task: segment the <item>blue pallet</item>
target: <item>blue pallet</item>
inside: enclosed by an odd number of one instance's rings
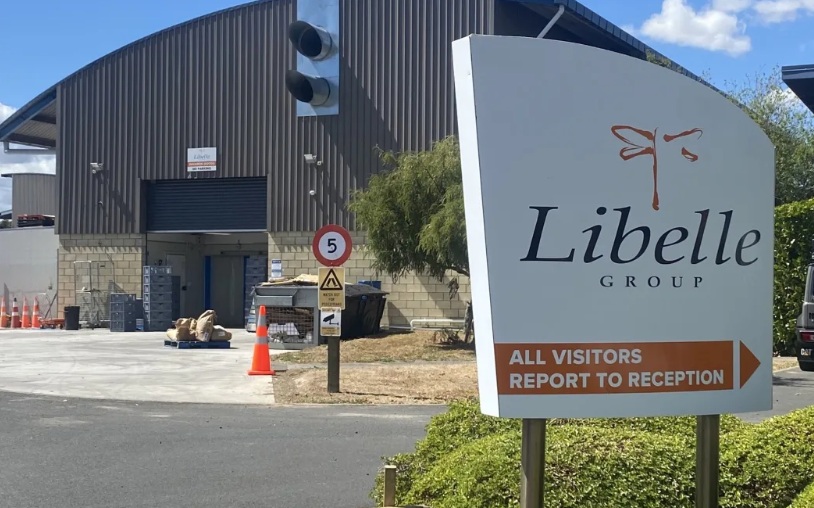
[[[197,341],[182,341],[164,340],[164,346],[175,347],[179,349],[193,349],[197,348],[204,349],[230,349],[230,341],[207,342]]]

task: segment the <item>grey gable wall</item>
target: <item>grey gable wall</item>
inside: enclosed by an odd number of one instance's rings
[[[185,23],[134,43],[79,71],[58,86],[59,127],[58,184],[59,193],[58,234],[131,234],[144,232],[144,181],[185,178],[186,147],[218,147],[218,172],[208,177],[268,177],[268,229],[273,232],[313,230],[328,222],[355,227],[345,208],[351,190],[365,186],[371,175],[381,169],[374,149],[425,150],[432,142],[457,131],[450,42],[471,33],[492,33],[493,0],[341,0],[341,79],[340,116],[296,119],[294,100],[283,86],[284,71],[294,67],[295,53],[285,37],[288,24],[296,18],[294,0],[272,0],[252,3]],[[303,153],[316,153],[324,163],[319,169],[304,164]],[[105,172],[91,175],[90,162],[104,162]]]

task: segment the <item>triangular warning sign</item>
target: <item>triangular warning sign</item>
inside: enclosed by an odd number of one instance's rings
[[[320,290],[342,290],[343,288],[342,283],[336,274],[333,269],[330,269],[327,274],[320,287]]]

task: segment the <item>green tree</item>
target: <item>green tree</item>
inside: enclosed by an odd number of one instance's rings
[[[365,189],[354,192],[348,209],[355,214],[358,225],[367,233],[366,247],[374,256],[372,269],[390,276],[396,281],[409,272],[433,277],[442,280],[450,272],[469,277],[469,271],[459,145],[456,137],[449,136],[433,144],[430,150],[418,152],[378,152],[386,170],[373,176]],[[457,293],[459,277],[453,276],[449,284],[451,298]],[[467,341],[470,330],[467,318]]]
[[[396,281],[410,271],[442,279],[450,271],[465,276],[469,276],[459,145],[455,137],[450,136],[434,144],[430,150],[419,152],[379,152],[386,170],[372,177],[367,188],[354,193],[348,209],[355,214],[359,226],[367,232],[367,247],[375,256],[372,266],[375,270],[388,274]]]
[[[769,73],[759,73],[740,82],[726,84],[724,92],[737,104],[761,127],[775,146],[776,174],[775,192],[777,205],[814,198],[814,116],[793,93],[783,85],[779,68]]]

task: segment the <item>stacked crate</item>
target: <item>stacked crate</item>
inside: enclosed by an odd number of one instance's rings
[[[109,314],[110,328],[110,332],[132,332],[136,330],[136,321],[138,314],[137,302],[134,294],[113,293],[109,295],[109,302],[110,310]]]
[[[244,315],[247,330],[254,326],[254,313],[252,308],[253,300],[253,288],[260,283],[267,281],[267,268],[268,256],[249,256],[245,258],[244,283]]]
[[[173,277],[169,266],[145,266],[143,270],[143,291],[144,327],[146,331],[164,331],[171,328],[179,311],[180,303],[180,277]]]

